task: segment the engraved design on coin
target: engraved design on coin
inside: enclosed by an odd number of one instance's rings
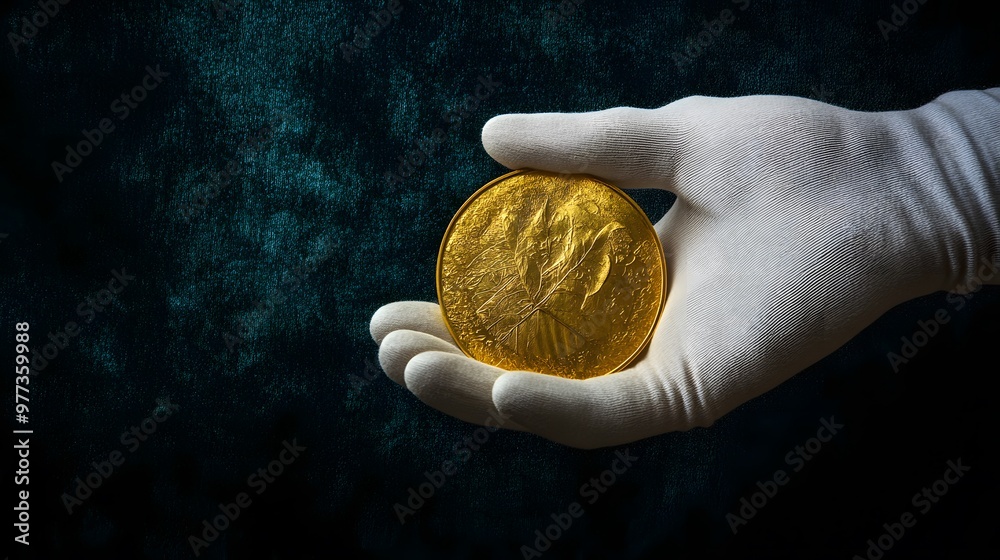
[[[664,293],[663,259],[657,236],[643,213],[623,192],[587,177],[566,178],[540,172],[515,172],[490,183],[468,200],[448,228],[439,257],[438,292],[446,322],[457,343],[469,356],[506,369],[520,369],[583,379],[615,371],[624,366],[644,347],[657,320]]]

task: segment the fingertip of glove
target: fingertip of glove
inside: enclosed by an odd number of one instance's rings
[[[511,415],[515,419],[529,412],[537,406],[535,394],[545,394],[550,376],[537,373],[518,371],[511,371],[500,376],[494,383],[492,389],[492,398],[496,408],[505,414]]]
[[[369,330],[370,334],[375,342],[380,345],[385,337],[393,330],[389,324],[388,318],[391,316],[391,308],[393,304],[386,304],[375,311],[370,321]]]
[[[506,166],[510,159],[507,154],[510,141],[510,134],[515,115],[509,114],[495,116],[488,120],[484,125],[481,132],[481,141],[484,149],[490,157]]]
[[[447,341],[452,341],[451,337],[447,330],[440,308],[436,303],[421,301],[398,301],[384,305],[373,314],[370,324],[370,333],[375,342],[381,344],[386,335],[395,330],[402,329],[416,330],[427,333]]]
[[[386,375],[392,380],[405,388],[405,383],[403,377],[403,373],[409,357],[400,352],[401,340],[395,339],[403,339],[404,335],[401,331],[393,331],[384,336],[379,347],[378,357],[379,363]]]
[[[427,389],[433,386],[433,375],[435,371],[442,369],[443,361],[454,356],[446,352],[438,351],[426,351],[413,356],[407,363],[403,372],[403,379],[406,387],[419,398],[425,395]]]

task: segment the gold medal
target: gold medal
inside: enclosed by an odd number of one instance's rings
[[[645,349],[656,325],[665,300],[667,275],[662,247],[651,223],[639,206],[621,190],[589,176],[567,176],[532,170],[519,170],[494,179],[471,196],[453,218],[442,241],[437,264],[437,291],[445,322],[457,345],[470,357],[507,370],[527,370],[579,380],[622,370]]]

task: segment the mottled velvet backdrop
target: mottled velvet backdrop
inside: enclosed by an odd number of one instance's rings
[[[588,481],[612,466],[618,449],[579,452],[528,434],[499,431],[477,445],[475,427],[436,412],[381,374],[367,322],[380,304],[403,299],[433,300],[436,250],[449,219],[470,193],[505,170],[480,148],[480,127],[493,115],[510,112],[585,111],[618,106],[657,107],[684,96],[770,93],[812,97],[861,111],[917,107],[948,90],[1000,85],[998,18],[968,1],[777,2],[764,0],[531,2],[190,0],[65,1],[8,3],[3,20],[0,240],[2,353],[13,363],[15,322],[29,321],[36,373],[30,378],[30,549],[13,542],[11,557],[62,558],[191,558],[291,558],[326,558],[342,553],[381,558],[521,558],[574,501],[584,509],[541,555],[546,558],[860,557],[906,511],[917,520],[900,538],[884,536],[885,558],[977,557],[967,551],[996,535],[1000,497],[996,460],[996,398],[983,383],[997,374],[998,289],[983,289],[959,307],[942,292],[897,308],[822,362],[707,428],[665,435],[626,446],[637,459],[592,505]],[[886,356],[941,308],[951,319],[910,362],[894,370]],[[925,512],[912,498],[959,459],[971,469]],[[458,467],[401,525],[393,504],[405,504],[447,459]],[[843,427],[807,461],[795,453],[831,416]],[[654,221],[669,207],[670,195],[635,193]],[[780,468],[790,479],[771,498],[756,493]],[[698,51],[687,47],[704,28],[703,19],[717,31]],[[412,154],[408,177],[388,178]]]

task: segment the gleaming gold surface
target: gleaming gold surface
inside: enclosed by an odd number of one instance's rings
[[[662,308],[666,292],[666,271],[662,248],[650,221],[634,201],[619,189],[588,176],[568,176],[522,169],[497,178],[471,196],[453,218],[442,241],[437,264],[437,292],[446,323],[457,344],[468,356],[507,370],[528,370],[570,378],[583,379],[621,370],[646,348]]]

